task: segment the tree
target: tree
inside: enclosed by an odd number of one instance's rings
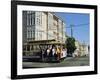
[[[66,39],[66,43],[67,53],[72,56],[72,55],[74,52],[76,48],[75,43],[75,39],[73,37],[69,37]]]

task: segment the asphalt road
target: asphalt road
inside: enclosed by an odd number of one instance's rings
[[[86,57],[75,57],[77,58],[69,57],[65,58],[64,60],[58,63],[56,62],[57,63],[53,63],[39,62],[23,62],[23,68],[39,68],[52,67],[63,67],[67,66],[65,67],[70,66],[88,66],[89,64],[89,56],[84,56]]]

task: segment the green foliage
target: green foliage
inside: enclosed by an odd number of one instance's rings
[[[75,50],[76,48],[75,43],[75,39],[73,37],[69,37],[66,39],[66,43],[67,53],[72,55],[72,54]]]

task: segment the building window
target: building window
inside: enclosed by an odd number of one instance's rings
[[[27,31],[27,38],[29,38],[29,31]]]
[[[31,30],[30,33],[30,40],[32,38],[31,35]]]
[[[48,14],[48,29],[51,29],[49,30],[54,29],[53,26],[53,14],[49,13]]]
[[[32,10],[30,13],[30,25],[32,25]]]
[[[31,25],[35,25],[35,12],[33,11],[27,11],[27,26]]]
[[[32,25],[35,25],[35,12],[32,12]]]
[[[31,10],[29,14],[29,20],[31,26]]]
[[[27,27],[29,24],[29,11],[27,11]]]
[[[33,29],[32,33],[32,37],[34,40],[35,36],[35,31]]]
[[[39,33],[40,40],[42,40],[42,34],[43,32],[42,31],[40,32]]]
[[[40,16],[42,16],[42,12],[37,12],[36,15],[36,24],[40,26],[42,21],[41,22],[42,17]]]
[[[28,31],[28,38],[30,38],[30,31]]]

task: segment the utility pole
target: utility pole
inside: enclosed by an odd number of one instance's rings
[[[71,30],[71,37],[73,37],[73,29],[74,25],[71,24],[70,26]]]
[[[89,25],[89,23],[84,23],[86,24],[80,24],[76,25],[72,24],[68,27],[66,28],[71,28],[71,37],[73,37],[73,27],[77,27]]]

